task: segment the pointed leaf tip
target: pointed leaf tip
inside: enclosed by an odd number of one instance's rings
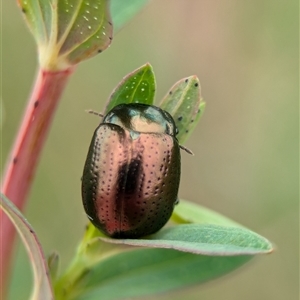
[[[197,76],[194,75],[189,77],[182,79],[176,83],[169,91],[166,95],[161,102],[160,107],[169,112],[173,116],[174,120],[179,132],[177,136],[178,141],[183,144],[187,139],[197,124],[200,118],[203,113],[205,105],[201,97],[201,89],[199,80]]]
[[[153,104],[156,88],[156,84],[155,77],[152,66],[148,63],[130,73],[126,76],[123,79],[114,90],[111,95],[106,106],[105,113],[109,111],[114,107],[119,104],[126,103],[142,103],[151,105]]]
[[[172,227],[166,228],[151,236],[145,239],[122,239],[118,240],[107,238],[101,238],[102,240],[110,243],[137,246],[157,248],[167,248],[190,253],[214,256],[225,256],[248,255],[253,255],[269,253],[273,251],[272,244],[265,238],[247,229],[236,227],[228,227],[216,225],[202,224],[188,224],[186,225],[179,225]]]

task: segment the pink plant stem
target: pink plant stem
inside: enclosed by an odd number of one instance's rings
[[[7,164],[7,168],[3,180],[3,184],[0,190],[21,210],[23,210],[36,168],[42,148],[56,108],[67,81],[73,70],[72,68],[66,70],[54,72],[39,70],[36,82],[22,122],[12,151]],[[15,229],[7,216],[0,209],[0,286],[1,296],[4,296],[7,287],[15,234]]]

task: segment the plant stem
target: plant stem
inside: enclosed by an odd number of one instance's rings
[[[51,122],[53,116],[61,95],[69,77],[75,69],[71,68],[66,70],[54,72],[42,70],[39,70],[35,84],[24,115],[14,146],[8,159],[6,170],[1,188],[2,193],[14,203],[21,211],[23,210],[36,168]],[[14,227],[4,212],[0,210],[0,250],[0,290],[3,297],[7,291],[9,272],[15,234]]]
[[[70,265],[61,277],[54,281],[53,287],[54,287],[55,300],[62,300],[73,299],[84,291],[84,283],[88,279],[91,267],[112,256],[124,251],[125,247],[104,242],[98,237],[103,235],[92,225],[90,225],[78,247],[76,254]],[[99,236],[94,238],[93,236]]]

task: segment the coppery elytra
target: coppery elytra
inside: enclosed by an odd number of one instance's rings
[[[113,238],[137,238],[155,233],[163,227],[169,219],[178,200],[178,191],[180,179],[180,148],[191,154],[192,152],[179,144],[176,138],[178,131],[171,115],[158,107],[144,104],[133,103],[117,105],[104,116],[91,110],[87,111],[104,118],[95,131],[90,145],[84,168],[82,180],[82,196],[84,208],[89,219],[100,231]]]

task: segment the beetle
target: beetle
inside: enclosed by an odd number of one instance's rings
[[[180,178],[181,166],[180,147],[190,153],[188,149],[180,146],[176,138],[178,131],[172,116],[167,112],[156,106],[136,103],[118,105],[109,111],[106,116],[98,114],[104,118],[95,131],[91,142],[84,167],[82,179],[82,198],[85,211],[92,224],[105,234],[113,238],[137,238],[155,233],[165,225],[171,216],[175,205],[178,201],[178,193]]]

